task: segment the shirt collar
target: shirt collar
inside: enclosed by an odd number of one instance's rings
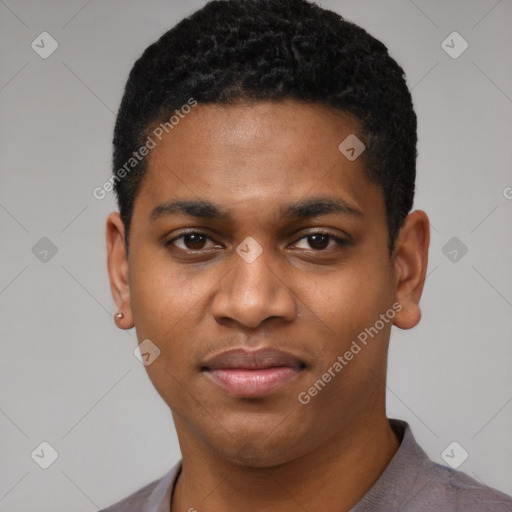
[[[167,472],[160,480],[151,493],[144,507],[141,512],[170,512],[172,494],[178,477],[181,471],[181,460]]]
[[[386,468],[377,481],[366,494],[350,512],[368,512],[385,509],[386,505],[395,505],[399,497],[412,497],[422,489],[434,474],[433,464],[426,454],[417,443],[407,422],[389,418],[389,424],[401,442],[397,451]],[[180,461],[164,475],[149,496],[146,504],[141,512],[170,512],[172,494],[182,466]]]
[[[433,463],[417,443],[407,422],[394,419],[389,419],[390,426],[401,441],[399,448],[380,477],[358,503],[349,512],[371,512],[377,510],[398,510],[423,489],[435,476],[435,468]]]

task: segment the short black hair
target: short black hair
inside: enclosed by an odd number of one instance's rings
[[[382,187],[385,202],[390,254],[399,231],[412,207],[414,195],[417,151],[417,121],[403,69],[389,54],[385,45],[358,26],[335,13],[306,0],[217,0],[211,2],[180,22],[147,48],[133,66],[127,82],[115,125],[113,158],[114,184],[121,216],[125,226],[127,252],[130,221],[135,200],[145,172],[147,159],[133,156],[145,142],[151,127],[169,119],[175,110],[190,103],[192,97],[199,104],[234,104],[239,101],[281,101],[288,99],[326,105],[350,114],[359,121],[362,131],[357,135],[365,145],[364,159],[367,178]],[[126,163],[131,160],[133,164],[127,173]],[[124,166],[125,172],[118,173]]]

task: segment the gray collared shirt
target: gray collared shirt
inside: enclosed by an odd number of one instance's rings
[[[512,497],[484,485],[461,472],[438,464],[431,461],[415,440],[409,425],[403,421],[390,419],[390,425],[401,441],[400,447],[378,480],[360,501],[350,512],[512,512]],[[153,481],[129,496],[101,512],[170,512],[172,492],[181,468],[181,461],[160,479]]]

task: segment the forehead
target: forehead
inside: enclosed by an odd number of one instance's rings
[[[380,196],[380,189],[368,180],[364,172],[365,154],[351,162],[338,148],[347,137],[360,136],[360,123],[351,116],[322,105],[310,104],[289,100],[281,102],[249,103],[225,106],[215,105],[198,105],[156,143],[148,156],[147,170],[137,200],[148,208],[173,199],[214,198],[214,202],[242,208],[250,203],[268,210],[274,204],[289,203],[292,198],[298,200],[313,196],[336,195],[355,207],[364,203],[369,194]]]

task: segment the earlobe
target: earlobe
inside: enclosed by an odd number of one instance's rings
[[[409,214],[397,238],[394,254],[396,282],[396,300],[401,304],[402,308],[395,316],[394,325],[402,329],[409,329],[418,324],[421,318],[421,312],[419,304],[425,280],[428,261],[428,250],[430,239],[430,228],[427,214],[419,209]]]
[[[113,316],[117,326],[122,329],[129,329],[133,327],[133,320],[130,302],[130,294],[128,276],[128,262],[125,247],[125,231],[124,224],[120,216],[119,212],[114,212],[109,215],[106,225],[107,265],[111,290],[116,307],[116,314]]]

